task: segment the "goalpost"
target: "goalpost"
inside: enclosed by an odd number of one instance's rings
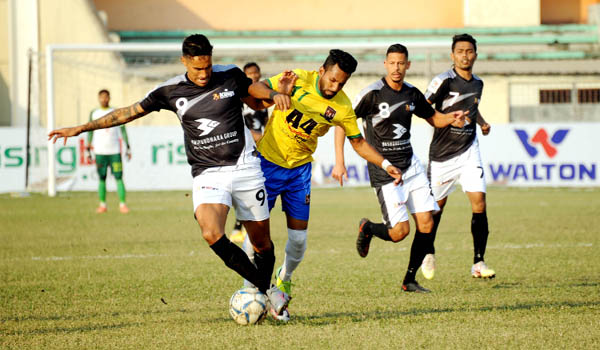
[[[113,55],[113,57],[106,56],[105,60],[112,60],[122,61],[122,57],[117,57],[116,53],[166,53],[175,54],[180,52],[182,43],[107,43],[105,44],[50,44],[46,46],[45,56],[46,82],[46,103],[47,133],[56,128],[56,75],[56,53],[71,52],[105,54]],[[325,54],[332,48],[338,48],[351,51],[374,52],[379,54],[391,44],[395,42],[393,38],[382,40],[363,39],[357,40],[350,40],[346,39],[312,42],[278,42],[276,38],[269,42],[253,43],[235,43],[224,40],[214,40],[214,52],[219,55],[226,54],[233,56],[245,55],[246,58],[252,53],[265,52],[274,56],[300,52],[307,52]],[[48,195],[52,197],[56,195],[57,188],[55,144],[49,139],[47,146],[48,167],[47,186]],[[427,51],[432,49],[449,47],[449,41],[411,41],[405,43],[409,49],[419,49]],[[285,68],[297,68],[293,65]],[[215,63],[220,63],[218,59]]]

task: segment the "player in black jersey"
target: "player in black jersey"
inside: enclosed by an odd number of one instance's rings
[[[244,103],[242,113],[245,124],[250,131],[256,143],[261,138],[268,119],[268,109],[264,109],[256,111]],[[245,240],[246,234],[245,230],[239,220],[236,220],[235,224],[230,236],[230,240],[234,242],[245,242],[243,247],[246,252],[252,252],[253,249],[249,240]],[[254,84],[259,81],[261,77],[261,73],[260,68],[256,62],[249,62],[244,65],[243,70],[246,76],[251,79]]]
[[[177,115],[184,132],[184,141],[188,162],[192,166],[194,215],[202,231],[203,238],[227,266],[252,283],[262,292],[267,294],[271,305],[271,311],[276,318],[286,315],[289,297],[275,286],[269,288],[275,260],[274,249],[269,232],[269,213],[263,175],[253,139],[242,118],[242,102],[258,110],[266,108],[274,101],[279,108],[288,109],[291,103],[289,95],[276,93],[271,96],[273,101],[261,101],[249,96],[248,89],[252,82],[234,65],[222,66],[212,64],[212,46],[204,35],[197,34],[186,37],[183,43],[181,61],[186,68],[186,73],[175,77],[160,85],[150,92],[140,101],[128,107],[117,109],[100,118],[83,125],[55,130],[49,133],[49,139],[67,138],[88,131],[124,124],[161,109],[171,110]],[[254,265],[242,249],[231,242],[224,233],[226,219],[230,207],[234,207],[238,218],[243,221],[256,251]],[[295,80],[295,76],[284,73],[278,90],[290,92]]]
[[[495,271],[488,267],[484,261],[484,257],[488,236],[488,224],[486,212],[486,187],[476,131],[476,125],[479,124],[483,135],[490,133],[490,126],[483,118],[478,108],[482,96],[483,81],[471,72],[477,57],[476,41],[469,33],[453,36],[451,56],[453,68],[435,77],[429,85],[425,97],[438,111],[446,113],[458,110],[466,110],[470,112],[464,128],[451,127],[435,128],[429,152],[429,175],[434,196],[441,210],[433,215],[434,224],[432,234],[434,239],[448,195],[453,191],[458,182],[471,202],[472,212],[471,230],[474,244],[474,263],[471,269],[472,276],[478,278],[495,278]],[[434,244],[432,239],[422,266],[422,271],[427,278],[432,278],[435,270]]]
[[[425,255],[424,250],[429,244],[430,234],[433,224],[432,211],[438,209],[431,192],[430,186],[420,162],[413,152],[410,140],[411,119],[413,114],[425,119],[434,126],[441,127],[451,124],[461,127],[465,120],[465,113],[458,111],[446,114],[435,111],[427,102],[424,96],[418,89],[404,81],[406,71],[410,66],[407,47],[396,43],[388,48],[384,64],[387,71],[387,75],[361,91],[355,100],[354,109],[357,117],[362,119],[367,141],[386,159],[402,171],[402,184],[396,185],[393,180],[384,170],[369,163],[368,168],[371,184],[375,189],[381,208],[384,223],[374,223],[365,218],[360,220],[358,237],[356,244],[360,257],[367,257],[371,239],[374,236],[386,241],[399,242],[409,234],[410,228],[408,210],[412,214],[417,227],[411,250],[408,268],[402,285],[403,291],[414,292],[430,292],[417,283],[415,275]],[[337,159],[343,159],[343,132],[336,129],[336,145]]]

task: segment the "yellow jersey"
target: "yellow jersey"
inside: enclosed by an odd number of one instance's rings
[[[349,99],[343,91],[339,91],[333,98],[327,99],[322,96],[318,86],[319,77],[318,72],[297,69],[293,71],[298,77],[291,95],[292,107],[285,111],[275,109],[272,113],[265,128],[264,135],[258,143],[258,149],[262,156],[271,162],[285,168],[293,168],[311,162],[318,143],[318,137],[325,135],[330,127],[337,125],[343,128],[348,138],[361,137],[353,107]],[[267,83],[276,91],[281,74],[268,79]]]

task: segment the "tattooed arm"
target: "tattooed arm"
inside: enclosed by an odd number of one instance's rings
[[[78,126],[53,130],[48,135],[48,140],[53,140],[53,142],[60,138],[64,138],[64,144],[66,144],[68,137],[76,136],[83,132],[84,132],[121,125],[127,123],[144,116],[149,113],[143,110],[139,102],[127,107],[117,109],[100,118]]]

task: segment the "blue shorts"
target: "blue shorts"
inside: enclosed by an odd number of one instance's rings
[[[310,208],[311,178],[312,165],[310,162],[300,166],[290,169],[279,166],[267,160],[260,154],[261,166],[265,179],[265,186],[267,191],[269,210],[273,209],[278,195],[282,198],[282,209],[285,213],[293,218],[300,220],[308,221]]]

